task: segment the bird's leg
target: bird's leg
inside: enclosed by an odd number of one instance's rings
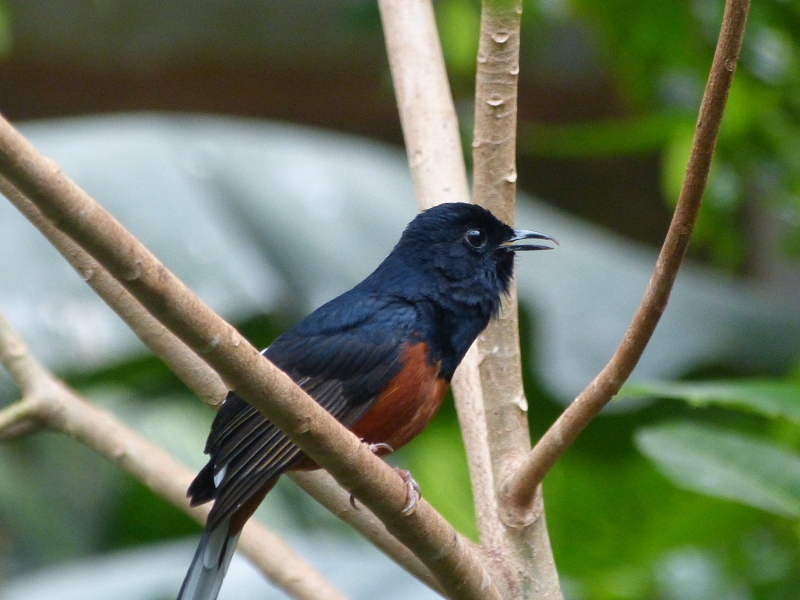
[[[406,486],[407,492],[407,503],[401,512],[404,514],[410,514],[413,510],[421,496],[421,492],[419,484],[415,481],[408,470],[404,470],[395,466],[393,468],[403,481]]]
[[[377,456],[382,458],[384,456],[390,454],[394,451],[392,447],[388,444],[384,443],[371,443],[367,445],[370,451]],[[354,510],[359,510],[356,504],[355,498],[352,493],[350,496],[350,503]]]
[[[410,514],[413,510],[421,496],[421,492],[419,484],[414,480],[409,471],[401,469],[395,466],[393,468],[403,481],[407,490],[407,502],[401,512],[404,514]],[[389,445],[385,443],[368,444],[369,450],[378,456],[382,456],[393,452],[393,448]],[[356,504],[356,499],[352,493],[350,496],[350,503],[354,510],[359,510]]]

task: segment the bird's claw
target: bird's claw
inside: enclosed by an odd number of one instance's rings
[[[410,514],[416,506],[418,501],[421,496],[421,490],[419,484],[414,480],[409,471],[400,468],[395,466],[393,470],[399,475],[406,487],[407,493],[407,502],[401,512],[405,515]],[[354,510],[359,510],[355,497],[351,492],[350,497],[350,504]],[[386,444],[378,444],[375,446],[386,446]],[[371,450],[373,445],[369,445]]]
[[[390,454],[394,451],[390,445],[385,443],[371,443],[367,445],[369,450],[377,456],[381,457]],[[354,510],[359,510],[356,504],[356,499],[352,493],[350,496],[350,504]],[[418,492],[419,487],[414,481],[414,483]],[[417,503],[415,499],[413,503]],[[413,507],[412,503],[411,507]]]
[[[393,448],[389,444],[383,443],[375,443],[373,444],[368,444],[369,449],[374,455],[381,457],[393,453]]]
[[[414,480],[409,471],[401,469],[397,467],[393,467],[394,471],[398,474],[405,484],[407,492],[407,503],[402,510],[402,514],[407,515],[412,513],[421,495],[420,485]]]

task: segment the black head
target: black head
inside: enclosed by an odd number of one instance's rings
[[[529,239],[555,240],[544,234],[513,229],[480,206],[464,203],[449,203],[438,205],[421,213],[410,223],[387,261],[396,269],[401,265],[407,265],[409,269],[403,268],[408,277],[411,269],[420,275],[414,288],[422,288],[424,295],[442,302],[473,306],[489,316],[498,310],[501,297],[507,292],[513,273],[515,251],[549,249],[550,246],[517,243]]]

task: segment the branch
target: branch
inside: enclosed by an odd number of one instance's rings
[[[379,4],[393,80],[418,206],[421,210],[445,201],[470,202],[458,125],[437,32],[433,9],[429,1],[379,0]],[[513,577],[508,575],[503,536],[504,525],[499,521],[494,467],[489,442],[491,429],[486,418],[483,381],[480,366],[484,358],[477,342],[469,350],[453,377],[452,389],[467,457],[476,513],[476,519],[482,543],[493,558],[493,571],[502,575],[507,588],[512,589]],[[499,218],[513,222],[513,204],[510,219],[503,207],[488,206]],[[521,450],[521,457],[529,448],[529,437]],[[476,181],[482,174],[476,163],[475,175]],[[513,129],[510,133],[513,169]]]
[[[4,178],[0,177],[0,191],[51,243],[105,302],[113,309],[152,352],[157,356],[198,396],[214,406],[225,396],[227,389],[218,375],[189,348],[154,318],[100,265],[70,238],[57,229],[37,208]],[[320,503],[359,532],[395,561],[428,585],[439,591],[438,585],[428,569],[395,538],[387,532],[380,521],[368,510],[352,511],[348,494],[328,476],[321,472],[307,472],[296,476],[289,474],[296,483]],[[22,419],[11,415],[11,411],[27,411],[28,403],[21,401],[9,407],[7,415],[16,424],[13,431],[8,431],[7,435],[24,433]],[[3,431],[3,413],[0,413],[0,439]]]
[[[385,526],[373,513],[363,506],[353,508],[349,494],[325,471],[298,471],[289,473],[289,477],[298,485],[338,518],[352,527],[420,581],[441,595],[445,595],[444,591],[427,567],[414,554],[387,531]]]
[[[522,0],[484,0],[482,4],[481,31],[477,63],[475,109],[475,127],[473,143],[473,187],[475,202],[489,209],[508,224],[515,222],[517,104]],[[479,347],[483,357],[479,368],[484,391],[484,412],[494,486],[484,494],[492,493],[494,504],[498,506],[503,485],[522,463],[530,448],[530,436],[527,411],[528,405],[523,388],[516,288],[514,284],[500,313],[479,338]],[[506,569],[513,567],[515,571],[508,574],[511,588],[519,596],[542,598],[562,598],[561,591],[545,521],[541,490],[536,496],[535,511],[539,518],[522,526],[507,518],[501,506],[478,522],[482,540],[514,561],[507,561]]]
[[[210,405],[219,405],[227,393],[227,389],[215,371],[198,358],[196,354],[148,313],[136,299],[94,259],[69,237],[55,227],[30,200],[23,195],[6,179],[0,176],[0,191],[43,235],[68,262],[88,285],[117,313],[148,348],[166,364],[190,390]]]
[[[405,485],[395,472],[298,387],[189,290],[109,214],[71,181],[50,161],[42,156],[5,120],[0,120],[0,173],[28,198],[63,232],[77,242],[135,297],[147,310],[194,351],[242,396],[274,423],[315,462],[330,472],[343,487],[352,493],[384,522],[390,532],[412,550],[431,570],[451,598],[500,599],[495,586],[486,587],[488,577],[477,555],[440,515],[422,499],[413,514],[402,514],[406,496]]]
[[[410,2],[403,0],[379,0],[379,4],[400,118],[402,122],[410,169],[420,210],[447,201],[471,202],[464,163],[456,113],[453,104],[431,3],[426,0]],[[478,523],[498,512],[487,442],[488,434],[483,407],[483,393],[479,370],[482,356],[474,343],[453,376],[452,389],[467,456]],[[430,135],[432,131],[445,131],[448,135]],[[483,543],[490,549],[493,545],[481,536]],[[437,193],[439,189],[450,190],[450,195]],[[427,162],[414,157],[432,157]]]
[[[749,0],[727,0],[720,35],[700,110],[686,175],[674,216],[643,299],[619,347],[607,365],[557,420],[536,445],[508,485],[506,498],[511,510],[524,514],[528,512],[536,489],[547,472],[580,433],[621,388],[640,358],[664,310],[689,242],[701,203],[724,109],[740,51],[749,9]]]
[[[0,411],[0,436],[14,425],[14,419],[34,420],[38,425],[67,434],[91,448],[143,483],[151,490],[201,523],[205,522],[209,508],[190,508],[185,491],[193,477],[192,473],[169,455],[128,428],[111,415],[85,401],[59,381],[30,354],[24,344],[0,312],[0,359],[23,394],[24,399]],[[252,520],[244,528],[240,542],[241,551],[276,585],[295,598],[302,600],[344,600],[344,596],[273,533]]]
[[[498,472],[510,476],[510,468],[520,463],[530,446],[525,410],[519,410],[524,398],[521,387],[515,304],[503,311],[499,328],[512,341],[511,376],[516,366],[517,377],[491,405],[500,414],[489,422],[486,415],[492,413],[484,398],[484,388],[488,391],[507,370],[508,352],[495,353],[485,371],[481,364],[484,359],[478,344],[474,344],[457,370],[451,383],[466,451],[481,542],[489,551],[496,580],[505,582],[505,595],[518,597],[520,588],[517,575],[533,583],[541,597],[561,597],[543,519],[536,527],[534,545],[519,539],[516,544],[516,575],[512,572],[504,526],[498,517]],[[379,0],[394,85],[419,207],[426,208],[436,203],[454,200],[469,202],[455,110],[452,102],[430,2],[391,0]],[[516,76],[518,72],[519,22],[521,5],[513,3],[510,24],[491,16],[487,27],[485,6],[482,28],[476,108],[483,103],[481,80],[483,67],[485,97],[492,112],[490,121],[476,127],[476,140],[487,135],[486,151],[475,150],[475,199],[507,222],[513,222],[515,185],[514,148],[516,113]],[[493,453],[500,431],[507,432],[506,424],[512,433],[506,442],[498,442],[505,448],[514,448],[514,463],[507,463],[508,453]],[[463,190],[457,198],[435,192],[439,189]],[[418,157],[437,156],[436,170]],[[503,194],[500,203],[488,201],[497,190]],[[498,67],[501,73],[499,90],[493,83]],[[503,113],[503,122],[498,125],[493,117]],[[502,93],[503,103],[496,103],[496,93]]]
[[[478,53],[475,106],[475,127],[473,144],[473,189],[475,202],[487,208],[504,221],[512,225],[515,220],[516,172],[515,140],[517,115],[517,83],[519,67],[521,0],[484,0],[482,7],[480,43]],[[496,485],[510,475],[531,447],[527,421],[527,405],[522,384],[517,312],[516,288],[512,287],[508,299],[504,302],[498,319],[491,322],[479,339],[479,346],[482,356],[480,371],[485,397],[484,415],[489,433],[489,446]],[[484,526],[493,530],[485,535],[502,536],[504,528],[495,515],[494,522]]]
[[[378,0],[390,67],[413,182],[419,208],[425,209],[443,202],[470,202],[470,197],[456,114],[451,95],[431,2],[427,0]]]

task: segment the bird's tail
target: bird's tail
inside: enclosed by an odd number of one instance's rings
[[[236,546],[241,530],[231,533],[231,518],[218,523],[212,528],[207,527],[201,539],[190,567],[180,590],[177,600],[215,600],[218,594]]]

